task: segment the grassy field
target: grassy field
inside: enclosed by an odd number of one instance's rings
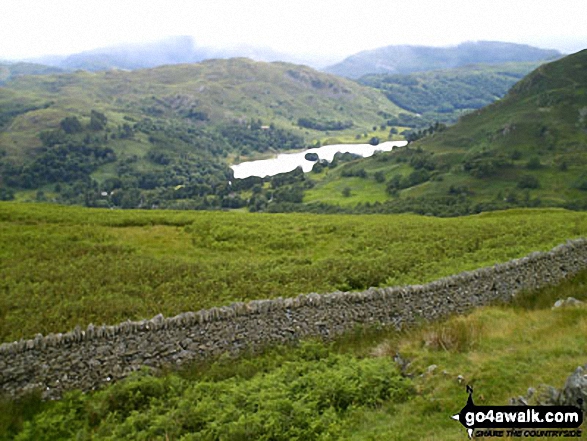
[[[587,214],[560,210],[516,210],[449,219],[442,219],[410,215],[372,216],[289,214],[255,214],[234,212],[115,211],[39,204],[1,203],[0,208],[0,341],[30,338],[37,333],[61,332],[90,324],[113,324],[129,319],[151,318],[159,313],[169,316],[182,312],[253,299],[287,297],[310,292],[324,293],[339,290],[361,290],[370,287],[426,282],[445,276],[509,260],[539,250],[547,250],[568,239],[587,235]]]
[[[464,406],[467,398],[465,384],[473,385],[477,405],[506,405],[510,398],[525,395],[528,388],[548,384],[560,388],[568,376],[586,360],[587,307],[550,309],[556,299],[572,296],[587,301],[587,272],[556,286],[521,294],[514,305],[483,307],[468,315],[418,327],[401,333],[360,329],[332,343],[306,341],[295,347],[276,347],[256,356],[244,356],[236,360],[224,359],[156,377],[144,372],[99,391],[86,394],[71,391],[59,402],[41,403],[34,395],[19,403],[0,401],[0,439],[33,440],[75,439],[80,440],[291,440],[464,440],[467,434],[462,426],[449,418]],[[397,352],[410,363],[403,375],[392,359]]]

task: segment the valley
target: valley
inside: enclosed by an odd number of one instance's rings
[[[0,440],[111,439],[220,440],[288,440],[463,439],[467,433],[449,417],[463,408],[468,384],[475,388],[477,404],[504,405],[537,387],[536,400],[560,387],[577,366],[585,365],[587,273],[569,274],[566,262],[552,270],[567,276],[554,285],[517,292],[505,302],[477,302],[484,295],[459,288],[459,274],[501,264],[587,236],[587,49],[569,55],[521,44],[481,41],[440,48],[400,44],[361,52],[321,70],[282,60],[280,52],[251,47],[222,50],[195,46],[188,36],[157,43],[131,44],[46,59],[52,66],[27,62],[0,63],[0,344],[0,384],[16,371],[16,377],[50,367],[34,359],[37,348],[84,346],[71,357],[50,357],[51,363],[83,366],[82,373],[98,377],[96,390],[71,390],[55,401],[42,400],[45,391],[60,389],[54,379],[27,389],[17,400],[0,393]],[[387,298],[374,288],[406,287],[406,326],[385,326],[372,317],[340,336],[321,319],[305,319],[316,332],[305,334],[291,305],[341,301],[340,320],[353,324],[352,304]],[[420,285],[453,275],[439,304],[470,293],[469,305],[485,305],[440,319],[434,302],[418,307]],[[198,333],[160,344],[133,334],[168,327]],[[293,168],[270,170],[265,161],[288,154],[297,157]],[[224,353],[214,352],[215,326],[230,329],[222,320],[231,320],[235,335],[219,336]],[[150,362],[127,377],[128,361],[138,354]],[[481,291],[497,294],[506,275],[490,280]],[[262,329],[267,310],[279,316],[268,331]],[[256,346],[251,342],[288,340],[288,345]],[[95,339],[116,337],[115,344],[90,343]],[[34,363],[16,364],[17,353]],[[541,270],[534,281],[553,273]],[[514,274],[513,285],[524,283]]]

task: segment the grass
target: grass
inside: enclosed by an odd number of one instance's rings
[[[403,176],[410,173],[410,167],[404,164],[395,164],[391,166],[389,164],[367,159],[359,159],[333,169],[326,169],[320,174],[309,173],[309,177],[316,182],[315,187],[306,191],[303,202],[307,203],[320,202],[343,206],[354,206],[360,203],[367,203],[384,202],[390,198],[386,191],[386,184],[378,182],[374,178],[375,173],[382,172],[387,182],[393,175],[399,174]],[[342,176],[343,171],[363,168],[367,173],[367,178],[351,177]],[[342,190],[348,186],[351,190],[351,197],[345,197]]]
[[[37,333],[63,332],[81,326],[150,318],[160,313],[169,316],[233,302],[264,298],[293,297],[303,293],[360,290],[373,286],[385,286],[427,282],[445,276],[509,260],[539,250],[547,250],[569,238],[585,236],[587,231],[587,214],[557,210],[514,210],[453,219],[441,219],[411,215],[329,216],[302,214],[255,214],[234,212],[115,211],[41,204],[1,203],[0,208],[0,341],[30,338]]]
[[[514,304],[483,307],[465,316],[456,316],[441,322],[426,324],[401,332],[359,328],[331,343],[308,341],[296,346],[275,347],[258,354],[249,354],[236,359],[223,358],[155,377],[144,372],[99,391],[86,394],[72,392],[59,402],[41,403],[34,395],[21,402],[0,402],[0,439],[34,440],[55,439],[195,439],[291,439],[297,437],[310,440],[462,440],[466,435],[464,429],[449,417],[464,407],[467,397],[465,385],[473,385],[476,405],[506,405],[510,398],[525,395],[528,388],[548,384],[560,388],[577,366],[584,364],[586,358],[587,306],[550,309],[555,299],[571,296],[587,301],[587,272],[583,272],[561,284],[518,295]],[[409,363],[402,376],[392,358],[398,353]]]
[[[369,203],[382,202],[388,199],[385,189],[385,184],[380,184],[364,179],[356,177],[339,179],[330,179],[326,175],[322,183],[316,190],[311,190],[307,192],[304,198],[304,203],[321,202],[335,205],[348,206],[354,206],[360,203]],[[343,190],[348,187],[352,191],[349,197],[344,197]]]

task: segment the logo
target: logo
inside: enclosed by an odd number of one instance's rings
[[[474,436],[495,437],[548,437],[573,436],[580,437],[582,431],[577,429],[583,423],[583,413],[580,407],[571,406],[478,406],[473,403],[473,387],[467,386],[468,399],[466,404],[459,413],[455,414],[451,418],[461,423],[467,429],[469,440]],[[581,400],[579,400],[579,406],[583,405]]]

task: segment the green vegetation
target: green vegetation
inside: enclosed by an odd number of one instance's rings
[[[35,63],[19,62],[10,63],[6,62],[0,62],[0,86],[4,85],[8,81],[13,78],[24,75],[44,75],[55,74],[64,72],[64,70],[59,68]]]
[[[254,299],[288,297],[311,292],[323,293],[338,290],[362,290],[372,286],[385,286],[427,282],[445,276],[509,260],[537,250],[547,250],[569,238],[586,235],[587,214],[555,210],[525,210],[490,213],[463,218],[439,219],[409,215],[387,216],[323,216],[304,214],[254,214],[231,212],[122,211],[3,202],[0,206],[0,341],[31,338],[37,333],[63,332],[79,326],[109,324],[152,317],[160,313],[171,316],[182,312]]]
[[[221,362],[204,369],[166,377],[156,378],[143,373],[96,394],[89,396],[73,393],[35,418],[34,424],[27,424],[19,439],[49,440],[76,437],[80,439],[104,438],[121,439],[177,439],[186,434],[193,440],[234,439],[266,439],[279,440],[302,439],[336,439],[341,435],[344,418],[356,408],[375,408],[387,401],[401,402],[406,400],[412,392],[411,382],[401,377],[394,365],[383,359],[358,359],[350,355],[329,353],[327,347],[317,344],[304,344],[296,349],[278,349],[271,351],[259,360],[253,358],[242,360],[236,368]]]
[[[228,188],[232,175],[229,164],[277,152],[304,148],[331,137],[331,130],[343,137],[355,137],[385,123],[382,113],[392,118],[400,110],[376,90],[302,66],[280,63],[259,63],[244,59],[230,59],[133,71],[82,72],[54,75],[15,77],[0,89],[0,193],[2,199],[39,200],[96,207],[208,209],[241,208],[248,202]]]
[[[587,271],[556,286],[518,295],[513,305],[480,308],[470,314],[400,332],[360,328],[332,343],[304,342],[296,346],[271,348],[260,354],[243,356],[237,359],[224,358],[159,376],[144,371],[99,391],[86,394],[70,391],[61,401],[42,403],[33,394],[20,402],[0,401],[0,437],[19,440],[94,439],[238,440],[242,439],[371,440],[437,439],[461,441],[466,435],[463,428],[449,417],[460,410],[466,401],[465,384],[474,386],[476,405],[505,405],[513,397],[525,395],[528,388],[549,384],[559,388],[577,365],[584,365],[587,324],[587,310],[584,306],[550,310],[554,300],[571,296],[586,301]],[[393,361],[398,352],[404,361],[403,367]]]
[[[382,90],[390,100],[402,108],[420,115],[418,127],[429,125],[437,121],[445,123],[454,123],[459,117],[468,112],[486,106],[503,97],[514,84],[539,66],[543,62],[516,62],[518,63],[469,65],[463,67],[402,75],[398,74],[393,75],[389,74],[367,75],[358,79],[359,83],[371,86]]]
[[[310,118],[298,118],[298,124],[300,127],[312,129],[322,131],[327,131],[334,130],[336,131],[343,130],[354,126],[352,121],[320,121]]]
[[[416,132],[412,138],[420,138],[409,146],[392,152],[379,154],[344,167],[361,167],[369,176],[358,185],[355,177],[345,177],[344,168],[330,171],[316,182],[315,186],[305,192],[304,201],[316,204],[328,202],[332,206],[339,205],[338,211],[373,212],[389,212],[412,211],[417,213],[444,216],[462,215],[519,206],[530,207],[551,206],[585,210],[587,203],[584,167],[587,162],[587,84],[584,72],[587,67],[587,51],[583,51],[542,66],[516,84],[502,100],[462,117],[459,122],[443,130],[436,130],[434,125],[425,131]],[[349,186],[354,196],[350,198],[336,197],[327,190],[335,186],[342,188]],[[368,178],[378,172],[385,176],[384,183]]]
[[[456,216],[517,207],[559,207],[584,210],[587,206],[584,173],[587,111],[584,72],[587,55],[582,52],[541,67],[517,84],[503,100],[465,116],[451,128],[438,122],[422,127],[427,118],[403,112],[374,90],[304,68],[281,63],[256,63],[246,60],[219,60],[186,66],[176,66],[131,72],[79,73],[67,75],[19,78],[0,90],[0,104],[7,103],[0,135],[0,199],[32,200],[84,205],[94,207],[197,209],[247,209],[254,212],[371,213],[414,213],[441,216]],[[234,180],[227,163],[265,156],[277,151],[338,142],[368,142],[375,145],[386,139],[398,139],[400,130],[413,145],[366,159],[317,163],[313,173],[304,175],[298,170],[268,179]],[[501,84],[496,78],[519,75],[519,66],[495,67],[455,75],[455,80],[473,84],[486,74]],[[117,105],[106,99],[113,93],[112,87],[117,88]],[[87,90],[102,98],[88,102]]]

